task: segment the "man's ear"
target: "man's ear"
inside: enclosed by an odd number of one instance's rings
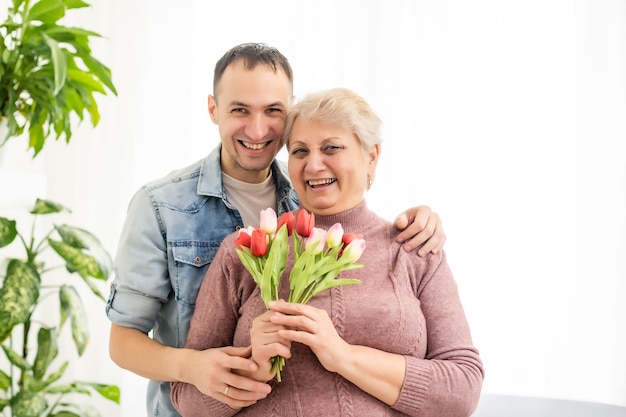
[[[214,96],[210,95],[208,97],[208,111],[213,122],[213,123],[218,124],[218,117],[217,102]]]

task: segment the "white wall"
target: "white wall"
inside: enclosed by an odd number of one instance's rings
[[[442,216],[448,238],[446,248],[486,370],[484,392],[576,399],[626,405],[626,309],[624,305],[626,269],[626,149],[626,3],[620,0],[438,1],[293,1],[260,2],[152,1],[93,0],[91,11],[81,11],[77,24],[88,25],[108,38],[95,42],[96,55],[111,67],[120,97],[101,100],[102,122],[96,130],[82,125],[68,149],[61,142],[46,149],[41,170],[47,177],[48,197],[74,208],[74,221],[95,232],[114,253],[128,199],[141,183],[203,157],[219,141],[206,112],[206,96],[211,90],[213,64],[229,47],[244,41],[264,41],[279,48],[294,65],[296,95],[333,86],[351,87],[370,101],[384,120],[385,143],[376,183],[367,200],[389,220],[409,205],[428,204]],[[85,368],[94,366],[97,378],[122,385],[124,405],[104,415],[136,416],[143,414],[143,381],[117,369],[107,357],[108,325],[102,305],[95,304],[90,319],[95,329]],[[95,372],[83,371],[92,380]]]

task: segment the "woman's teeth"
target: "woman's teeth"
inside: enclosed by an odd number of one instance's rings
[[[322,180],[311,180],[307,181],[308,185],[312,187],[316,187],[317,186],[330,184],[335,182],[337,180],[335,179],[324,179]]]

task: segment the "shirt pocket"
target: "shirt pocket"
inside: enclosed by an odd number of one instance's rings
[[[219,247],[219,243],[213,243],[209,242],[201,243],[194,242],[187,244],[181,244],[172,247],[172,256],[174,260],[173,288],[175,293],[176,301],[189,307],[193,310],[199,289],[205,274],[208,268],[215,256]]]

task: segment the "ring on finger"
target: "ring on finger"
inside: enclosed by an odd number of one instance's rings
[[[226,385],[226,387],[223,393],[226,397],[228,395],[228,391],[230,387],[229,385]]]

